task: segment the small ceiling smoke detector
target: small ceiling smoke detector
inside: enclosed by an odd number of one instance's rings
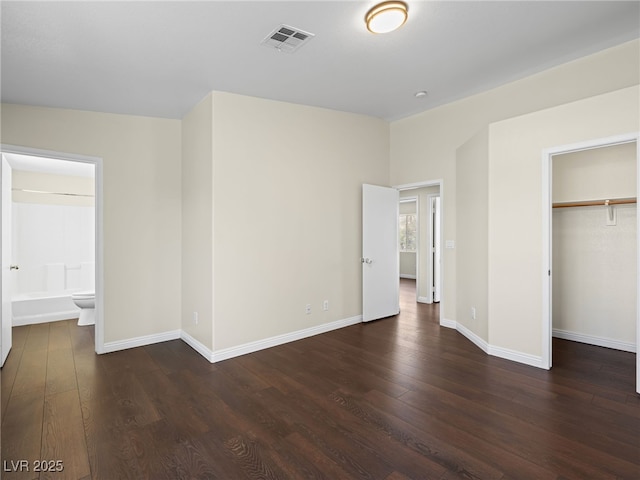
[[[419,91],[414,94],[414,96],[417,98],[423,98],[427,96],[427,91]]]
[[[407,4],[401,1],[386,1],[375,6],[368,11],[365,17],[366,26],[369,31],[373,33],[389,33],[401,27],[406,21],[408,17],[408,8]]]
[[[309,32],[304,31],[300,29],[283,24],[272,31],[261,43],[266,46],[277,49],[279,51],[288,53],[292,53],[312,39],[315,35]]]

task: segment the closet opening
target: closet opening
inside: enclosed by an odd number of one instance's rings
[[[543,320],[543,361],[549,369],[553,364],[552,337],[629,352],[636,352],[638,340],[638,226],[639,220],[637,208],[639,160],[637,134],[619,137],[546,151],[544,161],[548,192],[546,246],[545,257],[547,266],[543,274],[548,295],[544,309],[546,316]],[[640,385],[636,357],[636,391]]]

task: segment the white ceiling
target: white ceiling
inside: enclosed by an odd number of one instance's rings
[[[375,1],[262,1],[30,2],[1,1],[1,94],[3,102],[172,118],[181,118],[212,89],[369,115],[392,121],[512,81],[561,63],[640,37],[640,1],[408,1],[410,18],[404,28],[386,35],[373,35],[366,31],[362,18]],[[282,23],[316,34],[314,38],[292,55],[262,46],[261,40]],[[415,91],[428,90],[425,98],[414,98]]]

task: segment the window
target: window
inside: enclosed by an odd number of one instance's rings
[[[416,252],[416,214],[399,214],[399,236],[400,252]]]

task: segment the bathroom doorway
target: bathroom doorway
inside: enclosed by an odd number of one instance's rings
[[[103,306],[102,207],[102,160],[97,158],[5,145],[0,148],[3,161],[3,179],[8,175],[14,179],[10,182],[3,182],[3,215],[8,210],[16,213],[19,218],[31,217],[18,231],[16,219],[9,223],[3,218],[2,252],[11,252],[11,239],[22,251],[22,261],[30,247],[34,250],[44,240],[35,238],[29,227],[46,223],[53,229],[47,245],[49,252],[25,263],[22,272],[14,254],[3,258],[2,311],[2,333],[0,343],[4,361],[11,345],[11,327],[22,324],[55,321],[78,313],[67,292],[82,290],[95,290],[95,352],[102,353],[104,343]],[[13,209],[7,209],[5,203],[13,198],[19,198]],[[87,231],[87,222],[91,223],[91,231]],[[82,245],[80,237],[89,243]],[[12,230],[9,234],[4,230],[8,227]],[[25,237],[34,240],[25,243]]]

